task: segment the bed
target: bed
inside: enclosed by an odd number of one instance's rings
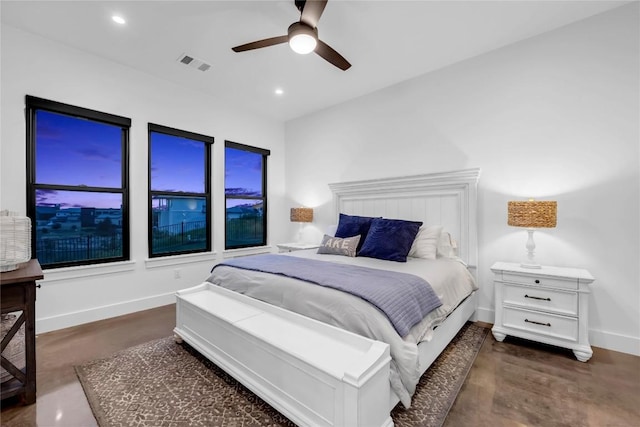
[[[477,285],[474,279],[477,270],[476,191],[479,169],[376,180],[329,184],[334,196],[336,219],[384,218],[374,223],[402,219],[415,228],[419,222],[418,236],[429,227],[432,239],[434,225],[437,230],[436,246],[444,235],[456,248],[454,253],[423,258],[408,256],[405,263],[380,259],[375,255],[353,257],[334,254],[320,254],[315,250],[299,251],[287,254],[257,256],[234,264],[234,260],[216,265],[204,283],[178,293],[176,337],[184,340],[230,373],[261,397],[300,425],[393,425],[389,413],[399,401],[408,408],[417,381],[464,324],[473,317],[477,304]],[[430,284],[441,304],[418,322],[402,329],[381,311],[385,309],[371,304],[359,297],[325,286],[319,286],[300,279],[295,270],[314,263],[339,268],[357,268],[416,276]],[[285,266],[292,262],[295,266],[278,274],[261,270],[264,265],[279,265],[281,260]],[[365,234],[364,246],[359,248],[360,254],[371,248]],[[258,267],[251,266],[251,261],[263,263]]]

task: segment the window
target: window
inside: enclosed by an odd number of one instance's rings
[[[225,200],[226,204],[225,239],[225,249],[231,249],[266,245],[267,237],[267,196],[266,192],[267,184],[267,157],[271,151],[227,141],[225,141]]]
[[[128,138],[131,119],[38,98],[26,96],[27,138],[27,213],[32,221],[32,252],[44,268],[49,268],[129,260]]]
[[[211,148],[214,138],[149,123],[148,127],[149,151],[149,257],[155,257],[207,251],[211,250],[210,180],[211,172],[210,166]]]

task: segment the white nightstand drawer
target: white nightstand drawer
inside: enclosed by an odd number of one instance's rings
[[[575,318],[561,316],[538,312],[507,307],[503,307],[503,326],[510,328],[547,336],[566,340],[577,341],[578,337],[578,320]]]
[[[574,316],[578,316],[578,293],[569,291],[565,292],[558,290],[554,290],[537,287],[527,287],[509,284],[503,284],[502,299],[502,303],[509,305],[515,305],[530,309],[541,310],[565,315]]]
[[[532,276],[502,272],[502,281],[537,286],[541,286],[577,290],[578,288],[578,278],[561,278],[541,276],[542,275]]]

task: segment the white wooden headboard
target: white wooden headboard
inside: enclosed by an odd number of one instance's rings
[[[441,225],[458,241],[458,256],[467,263],[468,267],[475,273],[478,259],[477,246],[477,184],[481,170],[477,168],[448,172],[328,184],[334,195],[336,224],[339,213],[366,216],[380,216],[388,218],[421,221],[426,225]]]

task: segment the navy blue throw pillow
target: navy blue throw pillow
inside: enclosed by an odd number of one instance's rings
[[[423,223],[419,222],[391,219],[377,218],[372,220],[370,228],[365,240],[357,256],[368,257],[401,262],[406,262],[408,254],[414,241],[420,227]]]
[[[356,251],[357,252],[359,251],[368,233],[371,223],[374,218],[370,217],[348,215],[340,213],[338,226],[335,233],[335,237],[344,238],[352,237],[360,234],[360,239]]]

